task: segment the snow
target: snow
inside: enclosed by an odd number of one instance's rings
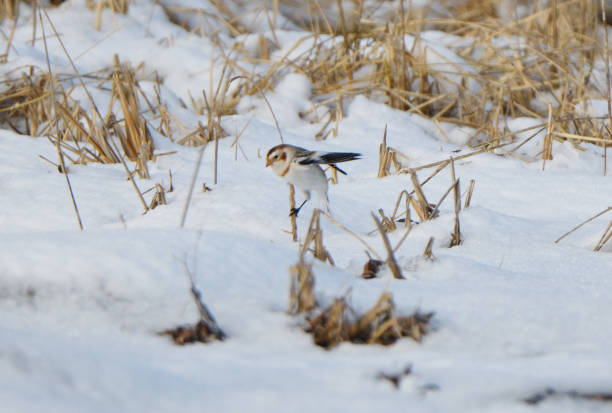
[[[158,150],[176,152],[149,162],[150,180],[135,179],[142,192],[159,183],[167,187],[171,169],[175,191],[166,193],[168,204],[145,213],[121,165],[68,165],[69,177],[85,229],[79,231],[64,175],[38,155],[56,161],[56,147],[43,137],[25,137],[6,129],[0,130],[0,192],[4,198],[0,224],[0,402],[6,412],[163,412],[376,411],[549,412],[606,411],[604,403],[555,398],[533,407],[521,401],[549,387],[560,391],[609,392],[612,379],[610,304],[612,300],[612,245],[594,253],[592,249],[611,216],[599,217],[556,245],[554,239],[609,205],[612,181],[601,173],[601,152],[590,147],[581,152],[569,143],[553,143],[553,158],[543,170],[537,155],[541,147],[541,133],[521,148],[527,161],[499,153],[483,154],[456,161],[455,172],[465,193],[469,180],[476,180],[471,206],[460,213],[463,244],[448,249],[454,214],[450,198],[443,202],[438,219],[416,225],[396,255],[406,280],[395,280],[387,269],[374,281],[359,278],[366,259],[363,245],[322,217],[324,244],[334,258],[336,267],[313,261],[316,297],[323,305],[351,290],[348,300],[357,311],[369,310],[383,291],[391,292],[399,314],[409,314],[417,309],[434,312],[434,330],[420,343],[405,339],[387,347],[345,344],[328,351],[315,346],[301,327],[301,318],[288,315],[289,268],[297,262],[299,246],[290,240],[286,185],[268,169],[262,156],[280,141],[268,108],[258,95],[243,99],[236,114],[224,117],[222,124],[229,136],[219,142],[218,184],[213,186],[214,145],[206,147],[184,228],[178,227],[200,148],[183,147],[157,135]],[[316,142],[313,136],[323,125],[309,123],[298,115],[310,105],[311,86],[301,73],[289,73],[266,95],[280,122],[285,142],[320,150],[361,152],[364,159],[342,165],[349,175],[329,187],[332,215],[385,256],[369,212],[381,208],[390,215],[401,190],[413,190],[408,174],[377,178],[379,145],[386,125],[388,145],[407,155],[410,168],[471,152],[464,145],[472,130],[442,124],[448,143],[432,121],[356,96],[345,109],[336,138]],[[158,7],[146,1],[133,1],[126,16],[103,11],[101,31],[94,30],[95,14],[77,0],[47,10],[82,73],[110,66],[114,52],[134,66],[143,61],[147,72],[158,71],[163,78],[161,97],[189,128],[207,119],[179,105],[216,83],[223,63],[209,38],[192,35],[170,23]],[[229,338],[204,345],[176,346],[159,331],[197,321],[198,312],[189,293],[188,273],[192,273],[204,300]],[[20,21],[3,74],[31,65],[46,68],[42,41],[31,47],[31,10],[22,4]],[[423,187],[430,202],[437,202],[452,182],[448,167]],[[460,64],[435,31],[422,38],[435,43],[445,63]],[[306,33],[276,31],[283,56]],[[67,74],[72,70],[56,42],[48,40],[56,70]],[[413,370],[396,389],[377,375],[399,373],[410,364]],[[307,203],[297,220],[302,239],[314,206]],[[515,132],[542,122],[523,117],[507,123]],[[420,257],[428,239],[435,238],[432,261]],[[103,89],[92,89],[101,108],[109,100]],[[388,237],[395,246],[405,232],[402,226]],[[602,113],[601,102],[592,101],[593,113]],[[417,172],[421,182],[429,175],[429,169]],[[213,190],[201,193],[202,182]]]

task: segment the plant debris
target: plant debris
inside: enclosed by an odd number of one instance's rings
[[[406,377],[412,374],[412,365],[410,364],[398,373],[390,373],[380,372],[376,377],[381,380],[389,381],[397,390],[399,388],[402,380]]]
[[[543,391],[536,393],[522,401],[530,405],[536,405],[550,398],[568,397],[572,399],[585,400],[604,402],[612,402],[612,392],[582,392],[571,390],[573,391],[559,391],[549,388]]]
[[[359,344],[376,344],[389,345],[404,337],[411,338],[419,343],[423,336],[430,331],[430,322],[434,314],[416,312],[409,316],[396,316],[391,294],[387,293],[382,293],[377,302],[372,308],[361,316],[357,316],[355,311],[350,307],[345,297],[336,298],[331,305],[326,308],[313,311],[316,315],[309,319],[305,331],[312,334],[314,343],[326,349],[330,349],[343,342],[349,342]]]
[[[371,258],[370,258],[363,267],[362,278],[367,279],[377,278],[376,277],[381,268],[384,263],[382,261]]]
[[[290,291],[290,296],[289,313],[294,315],[299,314],[313,310],[316,306],[316,302],[314,296],[314,277],[313,277],[310,265],[306,264],[302,256],[301,255],[299,262],[290,269],[291,274]]]
[[[223,341],[226,337],[225,333],[221,330],[212,314],[202,300],[201,294],[194,283],[192,275],[187,268],[187,274],[189,277],[191,285],[191,293],[200,315],[200,320],[193,325],[182,325],[175,328],[162,331],[158,334],[170,336],[176,345],[184,345],[198,342],[205,343],[215,340]]]
[[[200,320],[194,325],[187,325],[179,326],[173,329],[164,330],[159,334],[170,336],[176,345],[183,345],[197,342],[206,343],[214,339],[223,340],[223,337],[210,330],[208,325],[204,320]]]

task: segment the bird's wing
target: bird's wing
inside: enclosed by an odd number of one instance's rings
[[[312,160],[316,157],[317,152],[309,150],[299,147],[294,147],[295,151],[293,162],[295,162],[304,165],[315,163],[317,163]]]

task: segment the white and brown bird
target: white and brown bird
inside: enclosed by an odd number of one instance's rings
[[[315,192],[320,200],[324,203],[325,210],[329,212],[327,195],[328,185],[327,179],[323,170],[319,165],[324,164],[328,165],[341,173],[346,175],[346,173],[335,165],[337,163],[360,159],[361,153],[343,152],[324,152],[312,151],[296,146],[286,144],[282,144],[274,147],[269,150],[266,156],[266,167],[271,166],[274,172],[288,183],[293,185],[302,191],[305,197],[304,201],[299,207],[292,210],[291,215],[297,215],[302,207],[311,198],[311,191]]]

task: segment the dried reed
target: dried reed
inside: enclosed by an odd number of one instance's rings
[[[453,182],[454,208],[454,226],[450,241],[449,248],[460,245],[461,241],[461,235],[459,217],[459,213],[461,209],[461,201],[460,180],[455,177],[454,161],[451,157],[450,161],[451,179]]]
[[[393,250],[391,247],[390,242],[384,229],[381,223],[375,215],[371,213],[372,218],[374,221],[383,241],[383,244],[387,253],[387,257],[386,262],[390,269],[395,279],[404,279],[401,273],[401,269],[399,267],[395,258]]]

